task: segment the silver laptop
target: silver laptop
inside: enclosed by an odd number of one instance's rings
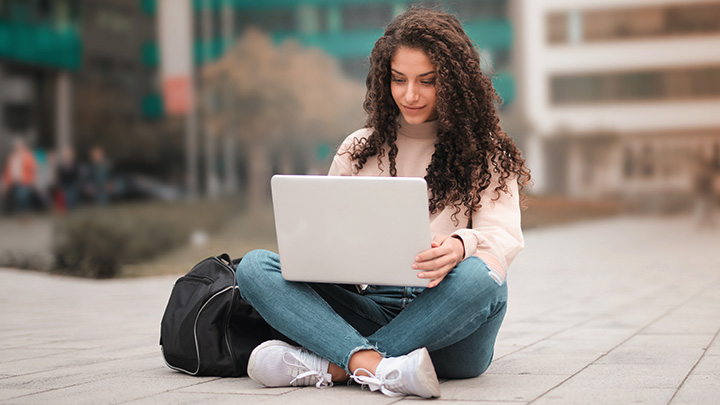
[[[282,274],[286,280],[294,281],[426,287],[429,281],[417,278],[417,270],[410,268],[417,254],[431,247],[431,237],[429,221],[427,184],[423,178],[413,178],[349,176],[302,176],[274,175],[271,181],[271,187],[277,237]]]

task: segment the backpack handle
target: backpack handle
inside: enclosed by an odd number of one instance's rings
[[[223,261],[232,267],[232,260],[228,254],[227,253],[223,253],[219,255],[218,254],[217,258]]]

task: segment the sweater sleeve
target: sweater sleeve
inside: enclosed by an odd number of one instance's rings
[[[349,151],[354,145],[356,140],[368,135],[368,129],[360,129],[349,135],[343,142],[334,155],[332,163],[328,172],[328,176],[350,176],[355,175],[353,164]]]
[[[507,179],[508,192],[499,191],[499,196],[494,190],[498,183],[496,174],[481,198],[481,208],[474,212],[472,218],[472,229],[461,229],[453,233],[462,239],[465,249],[465,259],[473,255],[483,260],[489,268],[491,274],[499,284],[503,283],[506,277],[507,268],[524,246],[524,239],[522,235],[518,185],[513,176]]]

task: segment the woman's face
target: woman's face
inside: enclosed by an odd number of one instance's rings
[[[405,120],[411,124],[419,124],[437,118],[436,101],[436,74],[435,67],[424,51],[400,46],[391,61],[391,80],[390,87],[393,98]]]

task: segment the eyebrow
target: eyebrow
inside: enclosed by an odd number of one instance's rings
[[[422,74],[419,74],[418,77],[422,77],[437,73],[434,71],[430,71]],[[399,75],[405,76],[405,74],[396,70],[391,68],[391,71]]]

